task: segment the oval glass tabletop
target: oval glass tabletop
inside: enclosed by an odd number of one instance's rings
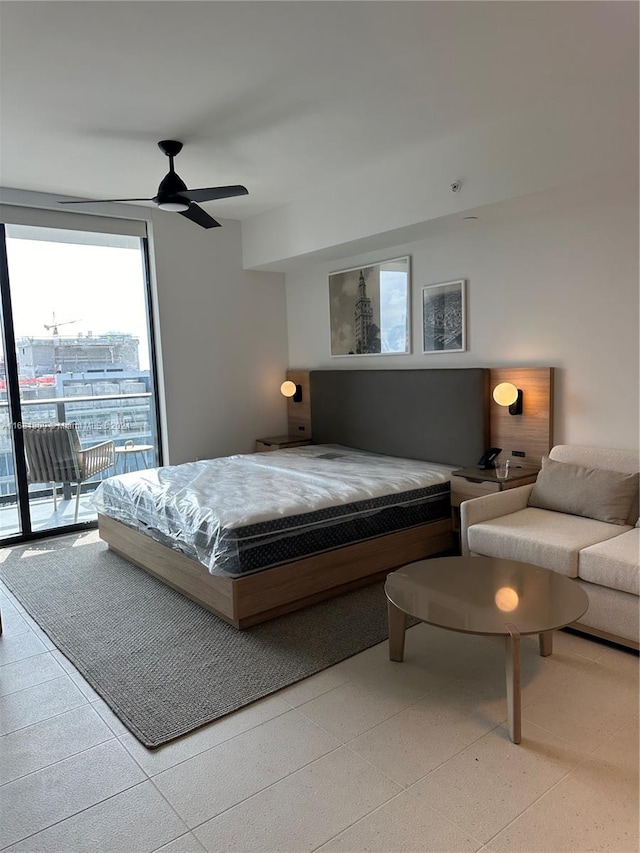
[[[508,624],[516,627],[520,634],[541,633],[565,626],[578,619],[588,610],[588,596],[576,582],[555,572],[529,564],[499,558],[479,557],[445,557],[425,560],[410,564],[390,574],[385,585],[386,597],[400,610],[425,622],[448,629],[475,634],[504,635],[509,633]]]

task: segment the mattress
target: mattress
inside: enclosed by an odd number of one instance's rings
[[[451,466],[373,454],[335,445],[313,445],[265,453],[246,454],[128,473],[103,481],[93,495],[97,510],[197,559],[212,573],[236,577],[427,522],[450,517],[450,484]]]

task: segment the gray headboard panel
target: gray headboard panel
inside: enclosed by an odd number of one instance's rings
[[[474,466],[488,445],[488,388],[489,370],[481,368],[460,369],[372,370],[319,370],[310,372],[312,434],[314,443],[335,443],[383,454],[431,461],[463,467]]]

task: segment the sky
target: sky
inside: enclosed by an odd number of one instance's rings
[[[7,248],[13,314],[16,339],[23,337],[49,337],[53,331],[45,329],[45,324],[51,325],[55,316],[60,336],[75,336],[79,333],[96,335],[110,333],[128,333],[140,338],[139,355],[141,369],[149,369],[148,332],[142,259],[140,249],[13,238],[8,235]]]

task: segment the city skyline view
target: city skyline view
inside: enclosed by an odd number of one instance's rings
[[[6,244],[11,312],[2,317],[5,327],[5,339],[14,339],[16,362],[0,352],[0,503],[3,513],[2,537],[73,524],[78,513],[65,513],[73,492],[84,522],[96,518],[89,498],[101,479],[125,468],[127,447],[138,447],[135,465],[150,466],[158,462],[156,399],[151,363],[146,274],[142,241],[137,237],[15,225],[6,225]],[[95,447],[109,447],[114,460],[78,485],[63,485],[56,511],[56,488],[49,479],[32,479],[29,471],[39,471],[38,462],[24,440],[25,428],[73,430],[78,452]],[[17,382],[19,402],[10,395]]]

